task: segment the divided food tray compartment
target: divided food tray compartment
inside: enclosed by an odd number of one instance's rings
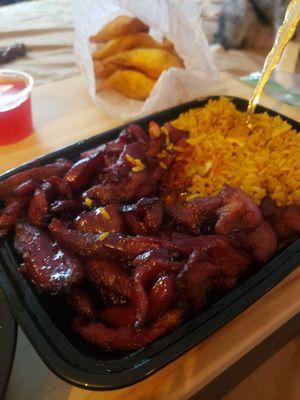
[[[164,366],[209,336],[244,310],[277,284],[300,264],[300,239],[279,252],[261,269],[229,293],[208,307],[198,315],[184,323],[175,330],[143,349],[129,354],[108,353],[94,348],[85,343],[70,330],[69,323],[73,315],[59,298],[38,294],[17,268],[21,260],[14,250],[12,235],[0,244],[0,284],[14,316],[40,356],[50,369],[59,376],[70,383],[88,389],[108,390],[115,389],[136,383]],[[75,159],[82,152],[116,138],[127,124],[51,153],[23,165],[2,175],[0,181],[31,166],[49,163],[60,157]],[[217,97],[211,97],[204,100],[186,103],[133,122],[146,128],[150,120],[154,120],[161,124],[175,118],[181,113],[189,109],[204,106],[208,100]],[[239,98],[231,98],[239,110],[246,110],[247,101]],[[300,124],[281,115],[283,119],[290,123],[296,130],[300,130]],[[272,115],[279,114],[259,106],[257,112],[267,112]]]

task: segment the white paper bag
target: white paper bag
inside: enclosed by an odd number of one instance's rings
[[[113,117],[127,120],[143,116],[199,97],[217,78],[217,71],[213,61],[208,44],[201,25],[201,17],[203,5],[190,0],[72,0],[75,31],[75,54],[81,69],[86,77],[89,93],[97,106]],[[91,54],[95,48],[93,44],[89,43],[89,38],[110,21],[121,15],[135,16],[151,28],[149,33],[157,40],[164,36],[172,42],[178,54],[184,61],[185,69],[171,68],[162,73],[156,83],[150,95],[144,102],[129,99],[113,90],[107,90],[96,93],[92,58]]]

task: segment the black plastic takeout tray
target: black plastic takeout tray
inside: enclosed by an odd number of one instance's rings
[[[197,316],[189,320],[172,332],[161,338],[146,348],[129,354],[112,354],[90,347],[74,334],[69,327],[69,322],[72,316],[70,310],[63,305],[59,298],[38,294],[18,270],[20,260],[13,247],[12,237],[8,237],[0,247],[0,282],[13,314],[38,353],[51,370],[63,379],[73,384],[89,389],[115,389],[136,383],[167,364],[209,336],[244,310],[278,283],[300,264],[300,239],[276,255],[268,264],[228,294],[210,306]],[[13,174],[34,165],[49,163],[60,157],[77,158],[81,152],[116,138],[125,125],[59,150],[23,165],[2,175],[0,181]],[[135,121],[145,128],[151,119],[161,124],[177,117],[180,113],[192,108],[204,106],[209,99],[184,104]],[[237,98],[231,98],[240,110],[246,110],[247,101]],[[295,129],[300,130],[300,124],[283,116]],[[258,106],[257,112],[267,111],[272,115],[279,114]]]

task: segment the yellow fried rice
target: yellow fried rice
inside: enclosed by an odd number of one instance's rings
[[[275,200],[278,205],[300,204],[300,135],[286,122],[282,120],[279,116],[273,117],[265,113],[254,114],[251,119],[251,133],[245,122],[246,114],[237,110],[232,102],[226,98],[221,98],[217,100],[212,100],[204,107],[192,109],[182,114],[175,120],[171,122],[173,126],[189,132],[188,142],[190,146],[183,147],[176,157],[176,161],[172,168],[169,184],[173,186],[188,184],[187,191],[189,199],[199,196],[203,197],[218,194],[225,184],[241,188],[258,204],[268,194]]]

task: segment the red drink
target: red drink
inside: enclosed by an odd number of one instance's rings
[[[15,71],[0,71],[0,146],[14,143],[24,138],[32,133],[33,128],[32,124],[31,103],[30,95],[32,87],[32,78],[26,74]]]

